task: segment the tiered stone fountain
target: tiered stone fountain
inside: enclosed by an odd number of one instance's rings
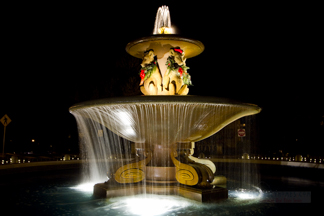
[[[167,7],[159,8],[156,19],[154,34],[131,42],[126,47],[126,51],[131,55],[143,59],[140,75],[141,80],[140,89],[145,96],[116,98],[111,98],[81,103],[71,107],[70,111],[73,115],[88,118],[103,125],[111,131],[120,136],[135,143],[135,148],[138,156],[132,162],[123,165],[109,175],[109,181],[94,185],[94,195],[98,196],[109,197],[146,193],[178,195],[203,202],[208,202],[227,198],[226,177],[216,175],[216,167],[212,162],[206,159],[199,159],[192,156],[195,142],[202,140],[214,134],[230,123],[242,117],[259,113],[261,109],[255,105],[241,103],[219,98],[209,97],[187,96],[191,80],[186,63],[186,59],[196,56],[203,52],[204,46],[200,41],[168,33],[172,33],[169,11]]]

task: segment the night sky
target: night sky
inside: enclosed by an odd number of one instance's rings
[[[323,128],[320,123],[324,115],[323,96],[323,71],[321,54],[319,15],[316,5],[287,5],[280,4],[238,5],[234,4],[222,5],[161,3],[114,3],[110,5],[81,4],[9,5],[2,7],[5,12],[2,33],[2,66],[0,78],[0,118],[6,113],[13,121],[7,126],[6,146],[9,150],[24,146],[32,139],[44,146],[54,145],[61,146],[70,145],[68,137],[76,138],[76,122],[67,109],[76,102],[107,96],[117,96],[108,92],[106,86],[126,78],[130,74],[116,70],[116,63],[131,59],[125,51],[127,43],[137,38],[152,34],[157,8],[165,4],[170,7],[171,21],[181,35],[199,40],[205,44],[205,50],[202,54],[186,61],[194,86],[190,87],[189,95],[204,95],[229,98],[259,105],[263,109],[259,116],[263,145],[275,150],[288,146],[307,146],[307,151],[317,152],[323,143]],[[303,144],[297,144],[296,138]],[[4,133],[0,132],[1,141]]]

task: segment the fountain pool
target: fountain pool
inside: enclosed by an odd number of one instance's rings
[[[245,190],[239,182],[229,179],[227,187],[229,191],[229,195],[228,199],[217,203],[209,204],[204,204],[177,196],[153,195],[140,195],[127,197],[107,199],[95,198],[92,194],[93,184],[85,185],[80,182],[82,175],[80,171],[80,169],[60,170],[55,170],[24,174],[12,174],[0,179],[0,188],[1,192],[0,201],[1,210],[11,215],[115,215],[127,215],[131,216],[150,215],[172,215],[176,216],[183,215],[191,216],[208,215],[212,216],[219,215],[291,215],[295,213],[313,213],[320,209],[324,185],[318,181],[313,181],[308,178],[299,178],[295,179],[295,184],[283,180],[284,176],[273,173],[261,176],[262,181],[253,189]],[[291,203],[279,202],[277,193],[285,191],[290,191],[294,192],[299,191],[312,193],[310,203]],[[294,172],[299,173],[304,170],[300,168]],[[318,169],[315,173],[320,174]],[[148,206],[152,208],[144,208]]]

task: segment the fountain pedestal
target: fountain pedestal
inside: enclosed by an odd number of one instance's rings
[[[210,161],[204,159],[202,160],[191,156],[193,153],[194,143],[179,143],[171,145],[146,145],[140,144],[136,147],[137,151],[137,155],[140,155],[135,162],[130,163],[119,168],[114,175],[114,179],[119,183],[136,183],[144,180],[147,182],[161,184],[178,182],[184,185],[195,186],[198,188],[212,188],[215,183],[214,174],[216,171],[215,165]]]
[[[183,197],[200,202],[213,202],[224,199],[228,199],[228,189],[220,187],[215,187],[211,189],[202,189],[191,187],[186,186],[178,184],[172,184],[162,185],[147,183],[143,183],[131,184],[126,187],[124,185],[107,182],[108,183],[101,183],[94,185],[94,196],[100,198],[109,198],[142,194],[146,193],[147,194],[170,195],[177,195]]]
[[[226,186],[226,177],[215,177],[212,170],[217,171],[203,164],[199,163],[199,158],[195,162],[188,157],[190,152],[193,153],[193,143],[180,143],[173,145],[157,145],[149,146],[138,144],[134,144],[138,154],[143,153],[142,158],[145,156],[146,158],[137,162],[129,164],[119,168],[114,175],[114,177],[107,182],[94,185],[94,195],[98,197],[110,198],[129,195],[146,194],[177,195],[200,202],[213,202],[217,200],[228,198],[228,190],[215,184]],[[127,185],[122,183],[128,183]]]

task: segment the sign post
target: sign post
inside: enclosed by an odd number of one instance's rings
[[[245,137],[246,135],[245,129],[238,129],[238,137]]]
[[[11,121],[11,120],[6,113],[0,120],[3,125],[4,125],[4,129],[3,142],[3,147],[2,156],[4,156],[5,141],[6,127]]]

